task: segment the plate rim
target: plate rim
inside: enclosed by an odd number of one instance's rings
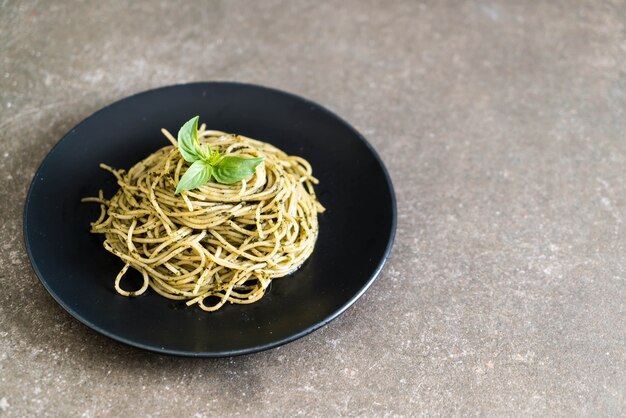
[[[219,358],[251,354],[267,350],[284,345],[306,336],[330,323],[353,305],[369,288],[379,276],[391,253],[395,239],[397,224],[397,204],[396,195],[390,175],[384,163],[377,152],[365,137],[350,124],[338,115],[324,106],[296,94],[275,88],[250,83],[230,81],[216,81],[199,81],[167,85],[141,91],[114,101],[95,111],[70,129],[53,145],[38,165],[30,183],[26,197],[22,216],[23,226],[22,230],[24,243],[31,267],[40,282],[56,302],[68,313],[74,318],[89,328],[118,342],[137,348],[158,354],[185,357]],[[268,91],[273,94],[284,95],[310,105],[340,122],[364,144],[381,168],[385,181],[390,193],[391,215],[390,231],[385,249],[375,269],[363,286],[342,305],[323,319],[287,337],[268,343],[240,349],[217,351],[193,351],[173,349],[141,343],[115,334],[95,324],[78,313],[50,288],[38,266],[32,252],[29,234],[28,215],[33,189],[43,167],[69,135],[92,118],[112,107],[140,96],[154,93],[159,91],[184,87],[192,88],[209,85],[226,85],[242,88],[249,88]]]

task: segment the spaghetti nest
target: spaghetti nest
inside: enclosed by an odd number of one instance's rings
[[[98,197],[82,199],[101,203],[101,215],[92,225],[92,233],[105,234],[104,248],[124,261],[125,265],[115,279],[115,290],[124,297],[141,295],[150,287],[166,298],[186,301],[187,306],[197,304],[205,311],[215,311],[227,302],[243,304],[255,302],[263,296],[272,279],[288,275],[299,267],[312,253],[318,232],[317,214],[325,210],[316,199],[313,185],[318,183],[308,162],[303,158],[288,155],[270,144],[241,136],[206,130],[201,126],[198,140],[224,155],[265,158],[251,178],[229,185],[209,182],[197,189],[175,194],[176,185],[189,166],[176,148],[176,141],[166,130],[162,131],[173,144],[157,151],[127,170],[117,170],[102,164],[103,168],[115,175],[120,188],[111,199],[105,199],[101,190]],[[143,285],[137,290],[124,290],[121,280],[130,266],[143,276]]]

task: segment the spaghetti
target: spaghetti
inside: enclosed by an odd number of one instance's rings
[[[100,165],[115,176],[120,188],[111,199],[106,199],[101,190],[98,196],[82,200],[101,204],[100,217],[92,225],[91,232],[105,235],[104,248],[118,257],[125,263],[114,282],[115,290],[123,296],[141,296],[149,287],[166,298],[185,301],[188,306],[196,304],[205,311],[215,311],[227,302],[245,304],[257,301],[262,297],[273,279],[285,276],[296,270],[311,255],[318,233],[317,214],[325,211],[315,196],[313,185],[318,183],[308,162],[300,157],[288,155],[270,144],[242,136],[207,130],[203,124],[198,132],[200,142],[225,155],[234,155],[247,158],[264,157],[264,162],[258,166],[252,177],[234,184],[207,183],[197,189],[175,194],[176,185],[188,167],[177,148],[177,141],[165,130],[161,131],[173,143],[155,152],[126,171]],[[143,276],[143,283],[138,290],[124,290],[121,281],[130,266]]]

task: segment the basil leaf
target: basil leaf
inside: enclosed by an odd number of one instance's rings
[[[218,151],[214,151],[212,155],[210,156],[209,161],[212,166],[216,166],[214,165],[217,164],[222,157],[222,156]]]
[[[213,170],[212,166],[203,160],[197,160],[191,165],[180,179],[175,192],[177,194],[182,191],[190,190],[198,187],[208,182],[211,177]]]
[[[204,147],[200,147],[199,150],[200,148],[199,154],[200,152],[200,158],[206,161],[209,161],[212,157],[212,152],[210,147],[208,144],[204,144]],[[214,156],[217,153],[213,153]]]
[[[232,184],[253,175],[257,166],[263,161],[263,157],[255,158],[245,158],[233,156],[226,156],[214,165],[213,175],[219,183],[228,184]]]
[[[196,116],[185,123],[178,132],[178,149],[183,158],[188,162],[192,164],[180,179],[175,192],[176,195],[182,191],[198,188],[209,181],[212,175],[219,182],[225,184],[235,183],[253,175],[258,165],[262,162],[264,158],[245,158],[234,156],[223,156],[217,151],[213,152],[207,143],[202,148],[199,142],[197,129],[199,117]]]
[[[199,117],[196,116],[185,123],[179,130],[177,139],[179,151],[185,160],[192,163],[198,160],[202,159],[202,151],[199,145],[197,128]]]

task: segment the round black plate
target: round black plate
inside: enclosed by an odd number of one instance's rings
[[[256,352],[293,341],[328,323],[355,302],[374,281],[389,254],[395,233],[396,219],[395,197],[388,173],[374,150],[358,132],[334,114],[314,103],[291,94],[258,86],[234,83],[208,82],[171,86],[148,91],[121,100],[95,113],[66,134],[49,153],[40,166],[32,182],[25,205],[24,222],[25,243],[34,269],[41,282],[57,302],[73,316],[91,328],[119,341],[155,352],[179,355],[217,357]],[[269,293],[257,303],[246,305],[227,305],[214,314],[160,297],[151,290],[137,299],[117,295],[112,283],[123,263],[102,248],[102,237],[89,233],[90,224],[99,214],[98,205],[79,202],[82,197],[96,195],[101,187],[109,197],[118,189],[112,176],[98,167],[101,162],[117,168],[129,168],[150,153],[169,144],[159,131],[163,127],[174,133],[186,121],[196,115],[211,128],[241,134],[271,143],[290,154],[300,155],[309,161],[320,183],[317,188],[320,201],[328,210],[320,216],[320,232],[313,254],[296,273],[273,282]]]

